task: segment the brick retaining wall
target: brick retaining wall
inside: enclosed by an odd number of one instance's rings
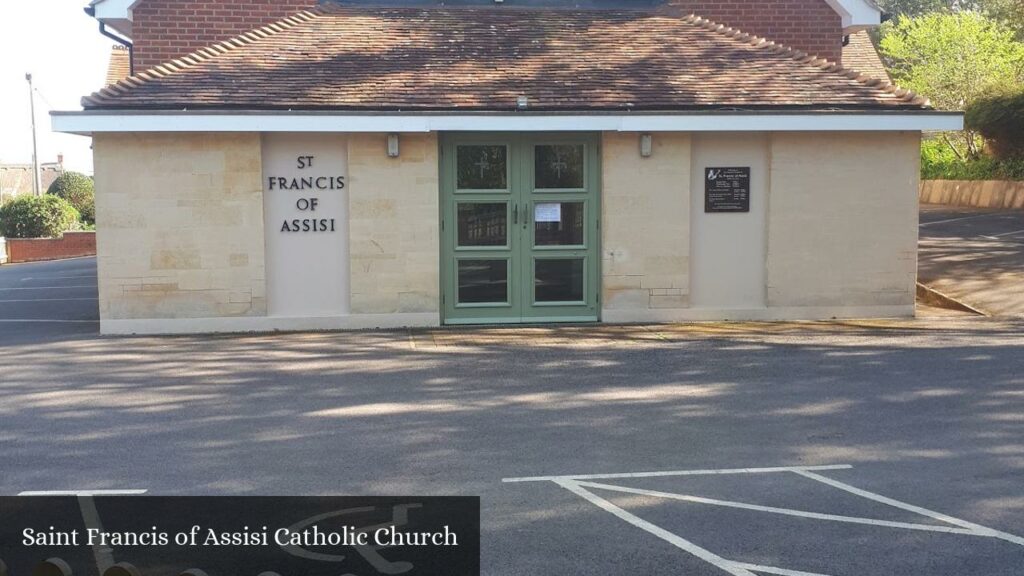
[[[1024,181],[993,181],[922,180],[919,199],[921,203],[973,207],[1013,209],[1024,209]]]
[[[60,238],[43,238],[21,239],[10,238],[6,240],[7,246],[8,262],[13,263],[52,260],[96,255],[96,239],[95,232],[67,232]]]

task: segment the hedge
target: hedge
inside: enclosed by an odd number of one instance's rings
[[[987,155],[974,160],[960,160],[946,143],[936,139],[923,141],[921,152],[921,179],[946,180],[1024,180],[1024,158],[1013,158],[1002,160]]]
[[[997,158],[1004,160],[1024,158],[1024,90],[1017,88],[1002,90],[981,98],[969,105],[965,112],[965,127],[978,132],[985,138],[989,149]]]
[[[0,236],[12,238],[60,237],[65,231],[77,229],[80,215],[72,205],[58,196],[47,194],[42,196],[22,195],[0,207]]]

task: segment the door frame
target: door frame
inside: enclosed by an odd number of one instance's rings
[[[603,280],[602,273],[602,173],[601,132],[441,132],[438,139],[439,185],[438,221],[440,234],[439,251],[439,271],[440,317],[442,325],[497,324],[597,323],[601,321]],[[533,146],[538,144],[585,143],[585,193],[585,234],[592,241],[581,251],[589,251],[591,256],[584,259],[584,303],[593,303],[593,315],[563,314],[574,305],[562,306],[558,303],[537,305],[531,300],[510,308],[520,310],[514,317],[450,318],[447,299],[456,298],[457,280],[450,258],[455,252],[454,241],[448,241],[456,231],[445,229],[447,204],[454,204],[454,198],[449,198],[445,190],[454,190],[455,171],[451,164],[455,159],[455,145],[466,141],[484,144],[507,144],[509,148],[509,193],[515,198],[517,182],[526,196],[527,213],[533,213],[535,196],[550,194],[553,199],[558,197],[559,191],[538,192],[533,189]],[[534,282],[533,261],[536,257],[557,258],[559,253],[580,252],[579,248],[544,248],[538,250],[533,246],[535,227],[531,219],[522,225],[531,225],[528,232],[513,233],[510,220],[508,244],[511,254],[509,261],[509,298],[523,286]],[[551,316],[527,316],[527,310],[550,308]],[[531,269],[528,274],[516,270],[518,260],[520,270]],[[457,222],[448,222],[447,226],[456,226]]]

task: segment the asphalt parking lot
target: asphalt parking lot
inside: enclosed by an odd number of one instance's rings
[[[56,490],[144,490],[151,494],[380,494],[481,495],[484,574],[831,574],[1016,575],[1024,561],[1024,546],[998,535],[1024,536],[1024,327],[1021,323],[981,318],[910,327],[891,324],[727,325],[378,332],[155,338],[77,338],[5,345],[0,374],[0,494]],[[871,499],[790,471],[697,475],[691,471],[838,465],[817,474],[874,495]],[[568,481],[503,482],[508,478],[569,476]],[[580,479],[614,487],[582,486],[595,500],[572,487]],[[687,500],[655,494],[622,492],[623,488],[700,498]],[[645,476],[639,473],[676,471],[690,474]],[[877,498],[930,510],[925,514]]]
[[[481,329],[181,337],[96,337],[94,263],[85,260],[0,267],[1,299],[36,302],[0,302],[0,398],[0,494],[71,490],[136,490],[151,494],[410,494],[482,496],[483,572],[489,575],[679,574],[874,575],[1020,575],[1024,552],[1024,319],[963,317],[908,321]],[[355,575],[369,573],[358,565],[342,567]]]
[[[13,343],[92,336],[98,332],[96,258],[79,258],[60,261],[5,265],[0,267],[0,346]]]
[[[919,281],[989,314],[999,316],[1024,316],[1024,210],[1000,211],[969,208],[953,208],[942,206],[923,206],[921,213],[919,267]]]

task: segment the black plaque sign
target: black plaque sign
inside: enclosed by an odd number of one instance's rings
[[[719,168],[706,168],[705,177],[705,212],[710,213],[733,212],[750,212],[750,187],[751,169],[747,167],[729,167]]]

